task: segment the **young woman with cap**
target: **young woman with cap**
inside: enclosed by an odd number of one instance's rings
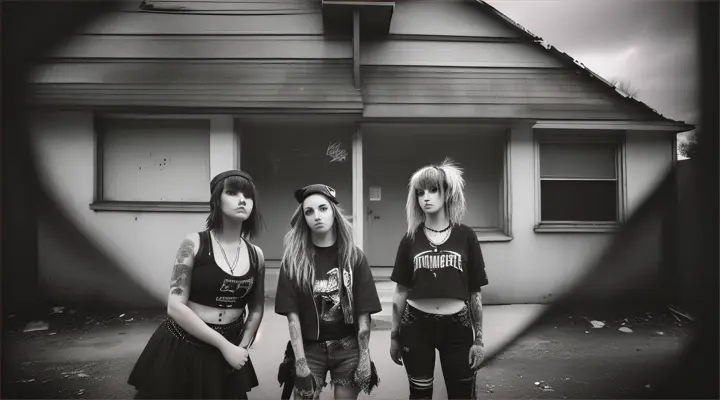
[[[153,334],[137,362],[127,381],[138,389],[137,398],[247,398],[247,394],[258,382],[248,352],[263,317],[264,303],[264,258],[261,249],[249,242],[248,238],[256,236],[262,223],[257,201],[257,191],[252,177],[243,171],[231,170],[217,175],[210,183],[210,213],[207,219],[207,229],[201,232],[189,234],[182,242],[176,256],[169,292],[167,309],[168,317]],[[245,318],[246,305],[250,314]]]
[[[325,383],[328,370],[336,399],[356,399],[361,389],[368,393],[377,383],[377,376],[370,358],[369,346],[370,332],[370,315],[382,311],[371,271],[363,253],[354,243],[351,226],[338,208],[335,190],[326,185],[314,184],[295,191],[295,198],[300,203],[291,220],[291,228],[285,237],[285,246],[276,294],[275,311],[288,319],[290,335],[290,355],[283,361],[287,365],[292,362],[294,368],[286,368],[293,375],[284,381],[285,385],[295,386],[295,398],[317,398]]]
[[[405,367],[408,377],[411,399],[432,399],[436,348],[439,352],[449,399],[474,399],[475,373],[484,359],[482,327],[481,287],[488,284],[483,257],[476,235],[472,229],[460,222],[466,210],[462,171],[448,159],[440,165],[424,167],[416,171],[410,179],[406,208],[408,228],[400,243],[391,279],[397,283],[394,298],[390,354],[394,362]]]

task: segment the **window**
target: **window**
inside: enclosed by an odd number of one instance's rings
[[[538,145],[539,171],[539,223],[535,231],[552,230],[612,230],[621,222],[623,214],[621,144],[619,140],[578,139],[574,140],[554,141],[540,141]]]
[[[95,201],[90,208],[97,210],[145,210],[168,211],[207,211],[210,151],[210,121],[198,119],[142,118],[104,118],[96,120],[97,142],[97,176]]]

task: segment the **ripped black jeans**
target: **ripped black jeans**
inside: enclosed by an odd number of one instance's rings
[[[442,370],[447,389],[448,399],[469,399],[473,398],[475,375],[469,366],[469,351],[473,343],[474,335],[469,310],[467,304],[462,310],[455,314],[446,315],[430,314],[417,309],[407,304],[402,318],[399,332],[403,361],[408,377],[410,393],[410,399],[432,399],[435,362],[435,349],[439,351]]]

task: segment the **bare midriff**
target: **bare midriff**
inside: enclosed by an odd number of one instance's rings
[[[190,301],[188,301],[187,306],[198,315],[200,319],[209,324],[222,325],[228,324],[234,322],[242,316],[244,309],[226,309],[207,306]]]
[[[462,310],[465,306],[465,301],[459,299],[447,298],[429,298],[427,299],[416,299],[412,300],[408,299],[407,303],[411,305],[415,308],[424,312],[432,314],[438,314],[445,315],[454,314]]]

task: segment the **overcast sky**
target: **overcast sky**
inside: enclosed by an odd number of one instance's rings
[[[699,123],[699,108],[696,100],[697,88],[697,37],[693,5],[687,0],[485,0],[491,5],[559,50],[568,54],[602,77],[608,79],[616,78],[628,82],[639,91],[637,98],[667,117],[691,123]]]

